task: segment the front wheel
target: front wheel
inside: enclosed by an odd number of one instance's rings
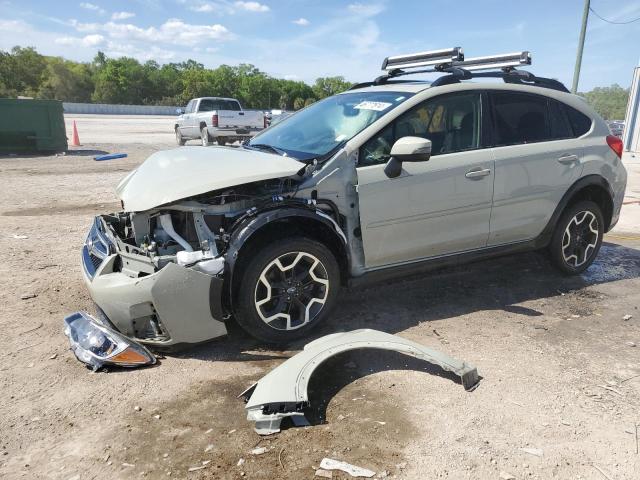
[[[179,128],[177,126],[175,130],[176,141],[177,145],[182,146],[184,146],[186,142],[181,133]]]
[[[558,223],[549,247],[553,263],[564,273],[572,275],[579,274],[586,270],[595,259],[601,246],[604,233],[604,220],[600,207],[592,201],[581,201],[566,210],[562,215]]]
[[[340,285],[340,276],[338,264],[332,252],[322,244],[304,237],[296,237],[283,241],[266,245],[252,258],[241,274],[235,316],[239,325],[252,336],[265,342],[282,344],[306,336],[310,330],[323,321],[328,315],[335,303]]]
[[[226,144],[226,139],[219,137],[217,137],[216,141],[218,146],[225,146]]]

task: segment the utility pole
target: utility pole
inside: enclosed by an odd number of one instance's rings
[[[589,14],[590,8],[590,0],[585,0],[582,22],[581,30],[579,39],[578,48],[573,79],[572,87],[571,92],[575,94],[577,92],[581,67],[584,45]]]

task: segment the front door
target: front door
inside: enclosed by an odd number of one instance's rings
[[[484,247],[487,243],[493,192],[494,164],[491,149],[482,149],[481,120],[482,101],[480,92],[461,92],[431,98],[399,117],[363,145],[359,151],[358,186],[360,221],[364,248],[366,269],[375,268]],[[383,172],[391,147],[396,140],[405,136],[417,136],[430,139],[433,145],[431,159],[425,162],[405,162],[400,177],[388,178]]]

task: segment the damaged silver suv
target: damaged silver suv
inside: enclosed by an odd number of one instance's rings
[[[225,322],[232,317],[250,334],[266,342],[285,342],[304,336],[330,313],[341,286],[361,279],[380,278],[507,253],[547,248],[556,267],[569,274],[580,274],[594,261],[605,233],[617,223],[626,185],[626,173],[621,161],[622,144],[593,109],[558,82],[515,68],[531,63],[528,52],[465,60],[459,48],[385,58],[386,75],[314,104],[266,130],[241,147],[182,148],[153,154],[117,186],[124,211],[96,217],[81,254],[86,283],[107,324],[134,340],[155,347],[202,342],[226,334]],[[408,80],[404,75],[434,71],[443,73],[435,82]],[[502,79],[504,83],[466,81],[485,77]]]

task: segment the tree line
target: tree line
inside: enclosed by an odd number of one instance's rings
[[[203,96],[219,96],[239,99],[245,108],[256,109],[284,108],[297,110],[315,101],[345,90],[353,85],[340,76],[318,78],[312,86],[300,81],[273,78],[249,63],[236,66],[222,65],[212,70],[193,60],[161,65],[151,60],[144,63],[129,57],[109,58],[100,51],[90,63],[77,62],[39,54],[34,48],[16,46],[9,52],[0,50],[0,97],[14,98],[19,96],[75,102],[119,104],[170,105],[184,106],[191,98]]]
[[[273,78],[249,63],[236,66],[222,65],[212,70],[193,60],[176,63],[159,64],[151,60],[144,63],[130,57],[110,58],[99,51],[91,63],[77,62],[39,54],[34,48],[16,46],[9,52],[0,50],[0,97],[15,97],[20,96],[76,102],[118,104],[169,105],[184,106],[191,98],[203,96],[218,96],[236,98],[247,108],[254,109],[284,108],[290,110],[297,110],[315,101],[348,89],[352,84],[340,76],[318,78],[312,86],[300,81]],[[579,93],[606,119],[624,119],[630,90],[615,84],[609,87],[597,87],[589,92]]]

